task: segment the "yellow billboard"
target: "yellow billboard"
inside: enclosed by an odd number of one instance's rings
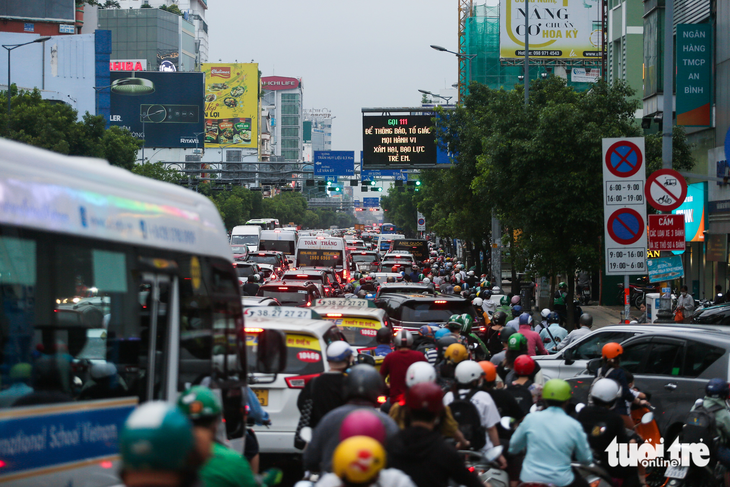
[[[258,94],[258,63],[203,63],[202,70],[205,74],[205,146],[213,148],[218,147],[257,148],[258,136],[259,103]]]

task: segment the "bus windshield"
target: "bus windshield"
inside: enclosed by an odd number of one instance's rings
[[[260,240],[260,250],[270,250],[283,252],[284,254],[291,255],[295,254],[295,242],[292,240]]]
[[[330,267],[341,268],[343,264],[343,251],[339,250],[309,249],[300,249],[298,254],[297,263],[298,266],[309,266]]]
[[[231,235],[231,245],[257,245],[259,242],[259,236],[252,234],[247,235]]]

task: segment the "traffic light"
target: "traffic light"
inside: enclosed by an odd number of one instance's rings
[[[416,187],[415,186],[415,191],[418,192],[420,190],[421,182],[417,180],[415,185]]]
[[[376,181],[374,180],[372,180],[368,183],[372,186],[375,186],[376,185]]]
[[[376,191],[381,192],[383,191],[383,188],[381,187],[377,187],[373,189]]]
[[[363,192],[367,192],[368,190],[368,186],[363,185],[361,188],[362,193]]]
[[[329,187],[333,184],[332,183],[331,181],[327,181],[326,183],[327,187]]]

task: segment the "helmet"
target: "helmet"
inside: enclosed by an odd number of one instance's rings
[[[253,281],[255,282],[259,282],[260,280],[260,275],[258,274],[254,274],[253,277]]]
[[[379,344],[390,344],[392,340],[393,336],[392,330],[387,327],[383,327],[378,329],[376,333],[376,342]]]
[[[457,285],[458,286],[454,286],[453,292],[456,293],[460,293],[462,289],[461,287]]]
[[[621,345],[615,342],[610,342],[605,344],[602,348],[602,357],[609,360],[613,359],[617,357],[623,353],[623,349]]]
[[[546,400],[565,401],[569,400],[571,396],[571,389],[569,383],[562,379],[550,379],[544,384],[542,392],[542,398]]]
[[[428,284],[426,285],[430,284],[431,281],[430,278],[426,277],[422,280],[423,284]]]
[[[462,325],[461,328],[461,332],[464,333],[471,333],[471,331],[473,323],[473,318],[467,313],[465,313],[460,316],[460,320]]]
[[[513,328],[509,327],[505,327],[499,331],[498,337],[501,342],[504,343],[508,343],[511,336],[517,333]]]
[[[487,290],[482,291],[481,296],[483,296],[484,299],[490,299],[492,295],[492,291],[489,290],[489,289],[485,289]]]
[[[424,382],[436,382],[436,372],[433,366],[432,366],[427,362],[415,362],[407,368],[405,381],[408,388],[412,387],[416,384]]]
[[[710,397],[727,399],[729,394],[730,394],[730,390],[727,382],[720,378],[712,378],[707,384],[705,389],[706,395]]]
[[[559,323],[560,320],[559,315],[557,312],[554,311],[550,313],[548,320],[551,323]]]
[[[514,333],[509,337],[508,342],[508,350],[515,351],[522,351],[526,350],[528,342],[525,336],[520,333]]]
[[[458,364],[465,360],[469,356],[465,346],[460,343],[453,343],[447,347],[444,353],[444,358],[447,359],[456,364]]]
[[[439,328],[434,334],[434,338],[437,340],[441,338],[450,333],[450,330],[447,328]]]
[[[585,326],[589,328],[592,327],[593,321],[593,316],[588,313],[582,313],[579,319],[579,322],[581,326]]]
[[[352,350],[349,344],[345,341],[336,341],[327,346],[327,360],[331,362],[344,362],[352,356]]]
[[[512,306],[518,305],[520,303],[521,299],[522,298],[518,295],[514,295],[511,299],[510,302]]]
[[[398,266],[393,266],[391,269],[392,272],[394,273],[398,272]]]
[[[522,307],[519,305],[515,305],[512,309],[512,313],[513,317],[515,317],[519,316],[522,312]]]
[[[434,382],[425,382],[414,385],[406,393],[406,404],[411,410],[422,411],[427,411],[437,415],[444,409],[443,400],[443,390]]]
[[[381,395],[385,388],[383,380],[378,372],[373,366],[365,364],[359,364],[352,367],[346,377],[344,388],[346,400],[357,398],[367,400],[375,404],[379,395]]]
[[[424,325],[419,328],[419,334],[422,336],[434,337],[434,328],[437,328],[437,325],[433,324],[433,325],[429,324],[431,325]]]
[[[514,360],[513,369],[518,376],[527,376],[533,373],[535,366],[535,362],[530,356],[525,354],[519,356]]]
[[[375,480],[381,470],[385,467],[386,461],[385,450],[379,442],[367,436],[353,436],[340,443],[335,450],[332,459],[332,470],[338,477],[348,484],[368,484]]]
[[[481,281],[479,286],[483,289],[489,287],[489,282],[487,281]]]
[[[151,470],[174,471],[182,470],[186,467],[189,454],[194,450],[195,446],[192,425],[179,408],[162,401],[152,401],[141,405],[127,418],[120,434],[119,446],[124,468],[130,470]]]
[[[519,325],[527,325],[531,323],[532,322],[532,318],[529,313],[524,312],[520,314],[519,319]]]
[[[492,323],[504,326],[506,322],[507,316],[505,312],[503,311],[498,311],[493,315],[492,319]]]
[[[479,297],[476,297],[472,302],[473,305],[477,307],[481,307],[483,304],[483,299]]]
[[[550,309],[546,308],[541,311],[541,316],[543,319],[547,319],[549,316],[551,312]]]
[[[220,398],[208,387],[200,386],[193,386],[180,394],[177,401],[177,405],[184,414],[192,420],[216,418],[222,414],[222,407]]]
[[[489,361],[480,361],[478,363],[484,372],[485,376],[485,381],[492,382],[496,380],[497,373],[496,366]]]
[[[471,270],[467,272],[468,276],[474,276],[475,274],[475,272]]]
[[[453,315],[449,319],[447,326],[448,329],[453,332],[457,332],[461,330],[462,326],[461,317],[458,315]]]
[[[606,378],[601,378],[594,383],[590,391],[590,396],[604,403],[610,403],[614,401],[619,397],[620,391],[620,387],[617,382],[612,379]]]
[[[394,343],[396,347],[410,347],[413,343],[413,337],[410,331],[406,329],[400,329],[396,334],[394,338]]]
[[[467,360],[458,364],[455,370],[455,378],[458,383],[464,385],[469,384],[474,381],[485,375],[484,371],[480,365],[476,362],[471,360]]]
[[[509,305],[509,298],[505,295],[500,298],[500,305],[505,306]]]
[[[345,417],[340,426],[339,437],[340,441],[344,441],[348,438],[356,436],[364,436],[369,437],[381,443],[386,440],[386,432],[384,424],[379,418],[374,411],[362,407],[351,412]]]
[[[567,284],[564,282],[560,282],[558,286],[559,288],[560,289],[567,288]]]
[[[492,288],[492,293],[495,294],[500,294],[501,290],[499,286],[495,286],[493,287]],[[506,302],[504,303],[500,303],[503,304],[507,304]]]

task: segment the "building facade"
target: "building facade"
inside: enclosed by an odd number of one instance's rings
[[[302,106],[303,92],[301,79],[277,76],[261,77],[263,94],[262,109],[267,111],[271,118],[271,155],[276,156],[287,162],[298,162],[302,161],[303,143],[303,123],[304,119]]]

